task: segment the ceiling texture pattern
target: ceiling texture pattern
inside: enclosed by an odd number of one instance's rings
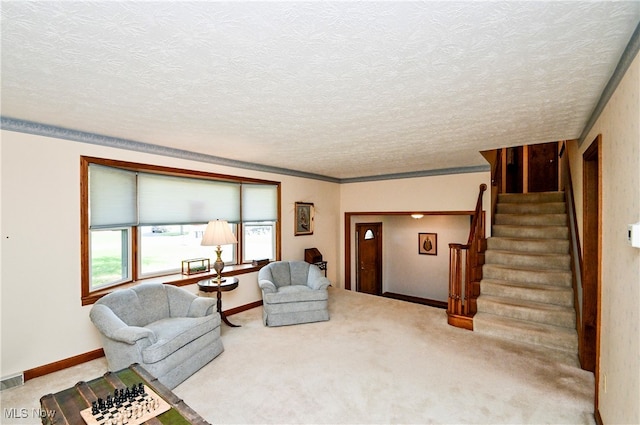
[[[640,2],[236,2],[145,2],[141,1],[51,2],[2,1],[2,74],[1,111],[3,117],[216,157],[343,179],[487,165],[479,151],[500,147],[578,138],[585,126],[640,21]]]

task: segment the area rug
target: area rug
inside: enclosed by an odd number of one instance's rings
[[[174,392],[212,424],[387,424],[391,423],[456,424],[488,423],[519,424],[595,423],[593,415],[594,380],[592,374],[546,350],[497,340],[447,325],[445,310],[330,287],[330,321],[275,328],[263,327],[261,307],[232,316],[230,320],[242,326],[236,329],[223,325],[222,335],[225,352],[176,388]]]

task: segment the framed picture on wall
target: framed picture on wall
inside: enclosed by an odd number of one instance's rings
[[[296,202],[295,205],[295,227],[294,232],[295,236],[304,235],[309,235],[313,234],[314,228],[314,203]]]
[[[437,255],[437,233],[419,233],[419,254],[424,255]]]

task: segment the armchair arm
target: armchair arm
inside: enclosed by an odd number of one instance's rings
[[[307,284],[308,287],[315,290],[325,289],[330,285],[330,281],[325,277],[317,266],[311,265],[309,269]]]
[[[258,282],[259,287],[261,288],[264,293],[276,293],[277,289],[276,285],[272,282],[266,279],[260,279]]]
[[[104,305],[97,304],[92,307],[90,314],[90,318],[101,333],[111,339],[133,345],[140,339],[149,338],[152,344],[156,342],[156,337],[154,332],[149,329],[135,326],[129,326],[118,317],[111,309]]]
[[[200,315],[192,313],[193,305],[193,301],[197,299],[198,296],[181,287],[174,286],[166,283],[164,286],[167,294],[167,300],[169,304],[169,309],[170,317],[197,317]]]
[[[327,289],[330,285],[330,281],[326,278],[324,276],[320,278],[319,279],[308,282],[307,286],[308,286],[312,289],[316,290]]]
[[[206,316],[210,314],[215,311],[216,299],[212,298],[204,297],[197,297],[191,302],[187,316],[188,317],[201,317]]]
[[[147,328],[140,327],[134,326],[126,326],[118,329],[110,335],[106,335],[112,339],[123,342],[133,345],[139,340],[147,338],[149,339],[151,344],[158,342],[155,333],[151,330]]]

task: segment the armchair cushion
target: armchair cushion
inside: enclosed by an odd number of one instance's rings
[[[158,341],[142,350],[142,358],[144,363],[154,363],[159,361],[185,346],[190,342],[202,336],[220,326],[220,320],[219,315],[210,315],[205,317],[193,318],[184,317],[182,318],[172,318],[162,319],[147,325],[146,329],[152,330]]]
[[[264,301],[270,304],[299,302],[312,301],[324,301],[328,300],[328,295],[327,291],[315,290],[305,285],[291,285],[282,287],[275,293],[268,293],[264,294]]]

